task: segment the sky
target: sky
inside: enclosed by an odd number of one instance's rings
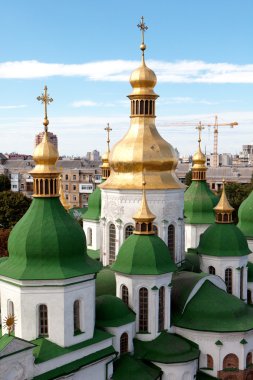
[[[156,73],[158,81],[154,91],[159,95],[156,110],[156,125],[161,135],[184,155],[193,154],[197,145],[197,132],[195,127],[199,121],[207,125],[213,123],[216,113],[220,123],[239,122],[238,126],[232,129],[228,126],[219,127],[219,152],[240,153],[243,144],[252,144],[253,108],[253,51],[252,47],[253,25],[253,0],[125,0],[46,0],[42,2],[31,0],[9,0],[0,2],[1,17],[0,30],[0,153],[13,152],[33,154],[35,135],[43,129],[43,107],[37,100],[46,83],[50,96],[55,100],[48,106],[49,130],[58,136],[60,155],[83,155],[94,149],[104,152],[106,148],[106,134],[104,129],[109,122],[111,127],[111,146],[124,136],[130,124],[130,106],[127,95],[131,93],[129,78],[132,71],[139,66],[141,54],[139,47],[142,38],[137,26],[142,15],[148,28],[144,38],[147,48],[145,55],[147,65]],[[202,144],[207,153],[213,152],[213,127],[206,127],[203,132]]]

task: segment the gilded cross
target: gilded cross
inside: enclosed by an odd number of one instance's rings
[[[141,30],[142,34],[142,44],[144,48],[144,33],[148,28],[145,24],[143,15],[141,18],[141,22],[136,26]]]
[[[107,131],[107,140],[108,152],[110,152],[110,144],[109,146],[110,142],[110,132],[112,131],[112,127],[111,129],[109,123],[107,123],[107,127],[103,129],[106,131]]]
[[[42,93],[42,95],[37,97],[37,99],[39,102],[40,100],[43,105],[44,103],[44,121],[43,123],[45,127],[45,131],[47,132],[47,127],[49,123],[47,116],[47,105],[53,102],[53,98],[50,98],[48,93],[47,92],[47,86],[45,85],[44,89],[44,93]]]
[[[200,121],[196,128],[198,130],[199,134],[198,142],[200,143],[201,141],[201,135],[202,131],[204,128],[204,127],[201,122],[202,121]]]

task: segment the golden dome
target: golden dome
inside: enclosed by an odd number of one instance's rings
[[[141,203],[140,208],[136,214],[132,217],[136,221],[135,226],[134,234],[146,234],[151,235],[149,234],[154,234],[153,225],[153,221],[156,217],[150,210],[147,201],[146,197],[145,188],[146,183],[145,181],[141,184],[143,184],[142,199]]]
[[[146,66],[145,61],[143,56],[142,58],[142,63],[139,68],[133,71],[130,77],[130,83],[133,89],[131,96],[134,95],[156,95],[153,89],[155,86],[157,82],[157,78],[154,72]]]
[[[206,158],[201,149],[200,144],[197,151],[195,154],[194,153],[192,160],[193,164],[193,168],[206,168],[205,164],[206,162]]]
[[[36,146],[33,156],[34,162],[35,160],[36,165],[35,169],[33,169],[32,173],[44,172],[45,173],[54,173],[58,172],[58,171],[55,166],[56,163],[59,157],[58,151],[54,144],[50,142],[48,136],[48,132],[46,131],[45,130],[43,138],[41,143]]]
[[[140,47],[142,51],[142,61],[140,67],[131,74],[130,81],[133,91],[129,97],[131,101],[131,126],[123,138],[115,145],[110,153],[109,162],[111,170],[110,175],[104,183],[99,186],[103,189],[142,189],[142,174],[145,170],[146,189],[176,189],[185,187],[176,176],[175,171],[178,162],[176,153],[173,147],[161,137],[156,128],[155,121],[155,101],[158,96],[153,90],[157,80],[155,73],[145,65],[144,53],[146,46],[144,43],[144,31],[147,29],[142,18],[141,24],[139,26],[142,31],[142,43]]]
[[[222,194],[219,201],[217,205],[214,209],[217,212],[215,213],[220,212],[232,213],[234,210],[234,209],[230,204],[227,198],[225,190],[225,182],[223,179],[223,187]]]

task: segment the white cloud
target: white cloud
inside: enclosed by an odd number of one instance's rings
[[[76,108],[87,107],[93,107],[98,105],[98,103],[90,100],[79,100],[81,101],[76,101],[72,103],[72,107]]]
[[[0,109],[12,109],[25,108],[28,106],[26,105],[0,105]]]
[[[78,64],[45,63],[34,60],[29,61],[17,61],[0,63],[0,78],[5,79],[28,79],[58,76],[70,77],[77,76],[86,78],[90,80],[103,81],[127,81],[131,72],[140,65],[138,61],[115,60],[107,61],[100,61]],[[171,62],[151,60],[146,63],[156,72],[159,82],[184,83],[253,83],[253,64],[238,65],[229,63],[209,63],[202,61],[187,61],[189,60]]]

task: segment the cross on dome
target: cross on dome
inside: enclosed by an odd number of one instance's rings
[[[47,115],[47,105],[53,102],[53,98],[50,98],[48,93],[47,92],[47,86],[45,85],[44,89],[44,93],[42,93],[42,95],[37,97],[37,99],[39,102],[40,100],[43,105],[44,103],[44,119],[43,124],[45,128],[45,132],[49,131],[48,130],[48,126],[49,122]]]
[[[141,20],[141,22],[136,26],[141,30],[142,36],[142,42],[140,46],[140,49],[142,50],[142,54],[144,57],[144,52],[146,48],[146,46],[144,42],[144,34],[145,32],[148,28],[145,23],[144,21],[144,17],[142,15]]]

